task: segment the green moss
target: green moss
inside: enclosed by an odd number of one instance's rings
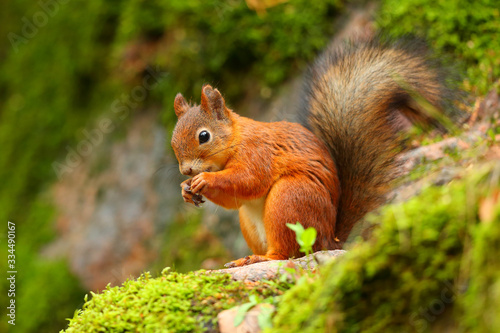
[[[500,255],[500,230],[499,226],[500,218],[500,192],[497,186],[496,190],[484,193],[480,201],[480,205],[484,214],[489,216],[483,216],[481,223],[474,227],[471,242],[473,245],[464,262],[464,267],[462,275],[470,281],[466,291],[463,296],[459,300],[460,309],[457,314],[462,316],[461,327],[464,331],[475,332],[493,332],[500,331],[500,319],[498,315],[498,310],[500,307],[500,264],[498,259]],[[498,178],[492,178],[491,180],[498,182]]]
[[[244,283],[231,280],[230,275],[208,275],[201,272],[185,274],[176,273],[164,274],[157,278],[152,278],[148,272],[136,280],[129,280],[119,287],[109,287],[100,294],[92,294],[92,299],[85,303],[82,310],[78,310],[70,321],[69,327],[65,332],[100,332],[104,331],[123,332],[133,331],[150,332],[196,332],[215,331],[217,327],[216,315],[221,311],[248,301],[249,295],[258,295],[265,297],[282,293],[269,285],[263,285],[258,289],[248,289]]]
[[[437,171],[442,167],[438,161],[431,163],[427,161],[422,161],[422,163],[420,163],[413,169],[411,171],[408,175],[401,179],[398,179],[398,183],[403,183],[407,181],[415,181],[419,180],[423,178],[427,175],[431,174]]]
[[[498,290],[499,277],[497,268],[498,248],[498,227],[491,222],[486,228],[494,228],[495,232],[477,230],[479,200],[489,187],[499,190],[497,175],[498,168],[489,167],[487,171],[482,171],[462,181],[457,181],[444,188],[431,187],[406,203],[386,206],[381,215],[371,218],[380,224],[370,241],[354,246],[346,256],[323,269],[319,278],[315,283],[298,285],[285,294],[274,321],[275,328],[271,332],[316,332],[320,331],[365,332],[381,332],[426,331],[439,320],[441,314],[447,309],[452,309],[459,289],[455,286],[463,282],[459,277],[467,279],[469,273],[462,270],[468,256],[462,256],[473,248],[475,262],[470,276],[472,289],[465,295],[457,295],[465,298],[462,308],[469,316],[462,324],[472,329],[480,313],[491,313],[483,322],[484,331],[494,331],[498,321],[494,315],[500,298],[498,293],[491,294],[491,290]],[[462,323],[462,317],[456,317],[455,322]],[[472,233],[476,236],[471,246]],[[498,213],[500,205],[497,200],[496,207]],[[485,271],[491,272],[484,276]]]
[[[494,82],[500,78],[500,11],[497,0],[483,0],[473,1],[465,0],[449,1],[415,0],[400,1],[396,0],[383,0],[377,20],[380,27],[393,35],[415,34],[427,38],[431,43],[434,50],[450,55],[455,66],[458,60],[467,77],[465,88],[475,91],[480,94],[486,93]]]

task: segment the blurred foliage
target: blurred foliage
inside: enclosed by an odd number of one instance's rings
[[[430,187],[406,203],[390,205],[383,209],[381,216],[372,216],[380,225],[375,231],[371,240],[354,246],[346,255],[323,269],[317,282],[299,284],[285,294],[274,320],[275,332],[426,332],[452,312],[456,301],[460,306],[453,320],[446,320],[448,327],[462,326],[470,331],[495,332],[500,329],[496,314],[500,300],[498,289],[498,262],[493,258],[498,258],[498,232],[500,216],[498,165],[490,165],[446,187]],[[487,213],[489,218],[480,217],[479,210],[484,209],[485,197],[492,201]],[[470,277],[470,288],[463,294],[464,285]]]
[[[69,328],[64,332],[83,332],[87,333],[108,331],[117,332],[127,332],[131,331],[150,332],[217,332],[217,314],[221,311],[248,301],[250,295],[258,295],[262,297],[268,297],[282,294],[282,290],[274,284],[259,283],[248,289],[245,283],[238,281],[233,281],[229,275],[217,274],[207,275],[201,271],[187,274],[173,273],[167,274],[167,268],[161,276],[153,279],[148,272],[136,280],[129,280],[119,287],[108,288],[99,294],[92,293],[92,299],[85,303],[82,310],[78,310],[75,315],[70,321]]]
[[[28,218],[29,224],[16,223],[16,245],[15,249],[17,274],[16,279],[16,327],[11,326],[5,321],[0,321],[0,331],[7,332],[9,327],[21,332],[50,332],[65,325],[65,318],[74,313],[71,309],[79,305],[84,292],[76,278],[70,273],[67,263],[62,253],[55,259],[41,258],[36,255],[42,246],[55,238],[55,230],[50,222],[54,217],[54,210],[44,197],[39,197],[32,205]],[[2,279],[1,292],[6,296],[8,291],[7,279]],[[6,262],[2,260],[0,267],[3,271],[7,271]]]
[[[466,72],[466,81],[465,88],[478,94],[485,94],[490,88],[491,84],[500,78],[500,8],[498,0],[456,0],[452,1],[442,0],[437,1],[427,0],[409,0],[405,1],[393,0],[382,0],[377,20],[379,27],[393,35],[415,34],[424,37],[431,42],[432,48],[442,54],[452,54],[454,65]]]
[[[171,267],[177,272],[186,272],[200,269],[200,264],[209,259],[214,260],[221,266],[225,263],[230,261],[230,255],[221,242],[201,221],[201,210],[194,214],[182,214],[182,218],[176,219],[164,233],[164,242],[166,244],[159,255],[160,257],[157,261],[157,270],[160,271],[167,265]]]
[[[476,332],[480,333],[495,332],[500,330],[500,318],[497,313],[500,306],[500,263],[498,259],[500,255],[500,230],[499,226],[500,218],[500,191],[499,184],[500,170],[497,166],[497,172],[495,178],[485,179],[494,182],[491,190],[484,193],[480,200],[479,216],[481,217],[481,223],[474,227],[471,240],[472,248],[467,259],[463,264],[466,270],[463,279],[470,279],[465,295],[459,299],[460,308],[457,314],[464,317],[460,325],[463,332]]]
[[[341,5],[340,0],[309,1],[292,0],[257,14],[248,8],[244,1],[158,0],[100,0],[46,1],[8,0],[0,2],[0,34],[7,37],[0,41],[0,165],[0,220],[17,222],[17,260],[27,274],[31,269],[37,273],[19,276],[18,299],[24,303],[17,308],[19,322],[25,332],[53,331],[61,327],[64,320],[80,302],[81,291],[63,263],[46,259],[39,255],[40,249],[54,237],[54,217],[49,199],[45,195],[56,176],[51,163],[64,162],[69,150],[82,138],[81,130],[92,126],[98,115],[111,111],[114,102],[140,82],[148,68],[169,73],[167,77],[150,91],[147,99],[133,108],[134,113],[146,106],[161,106],[166,124],[173,122],[172,102],[175,94],[181,90],[187,96],[199,96],[202,83],[210,82],[218,86],[235,103],[245,97],[246,91],[259,94],[261,86],[272,87],[303,68],[327,42],[333,30],[333,20]],[[0,284],[4,295],[7,286],[5,281]],[[7,324],[2,320],[0,330]],[[6,270],[2,260],[0,269]]]
[[[2,151],[0,158],[0,220],[16,222],[16,258],[18,273],[16,298],[17,302],[17,314],[16,329],[25,332],[53,331],[65,324],[63,319],[71,314],[71,308],[78,305],[82,292],[76,279],[72,277],[64,260],[51,260],[43,258],[38,254],[42,246],[55,237],[53,226],[54,213],[47,198],[39,193],[56,177],[50,164],[64,153],[65,146],[74,140],[76,131],[98,112],[99,108],[90,108],[93,99],[105,90],[100,83],[105,79],[105,71],[99,70],[104,54],[103,50],[110,41],[102,37],[103,24],[115,14],[114,3],[110,1],[74,1],[68,4],[57,5],[58,11],[52,16],[45,14],[48,18],[45,24],[34,25],[33,15],[43,13],[36,1],[2,1],[0,10],[5,16],[1,26],[5,37],[9,33],[14,33],[21,38],[29,37],[23,43],[11,44],[7,38],[2,39],[2,58],[0,74],[0,144]],[[88,14],[83,25],[81,12]],[[6,294],[3,283],[1,293]],[[5,317],[5,308],[0,313]],[[0,325],[8,325],[4,320]],[[1,269],[5,267],[2,260]]]
[[[304,0],[289,1],[269,9],[265,14],[257,15],[249,9],[245,1],[190,0],[176,1],[156,0],[152,1],[130,0],[125,3],[120,18],[114,55],[121,55],[124,48],[139,54],[147,53],[147,47],[154,49],[146,58],[164,68],[170,75],[172,88],[161,92],[164,105],[170,105],[176,92],[181,91],[188,97],[199,98],[202,85],[207,82],[216,85],[233,104],[249,92],[259,92],[261,87],[274,87],[291,74],[303,69],[321,48],[325,46],[333,30],[333,20],[341,5],[341,0],[327,0],[311,2]]]

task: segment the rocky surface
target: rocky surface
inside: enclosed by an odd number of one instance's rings
[[[234,325],[236,319],[241,306],[235,307],[231,309],[220,312],[217,318],[219,326],[219,333],[257,333],[263,331],[259,325],[259,315],[264,311],[274,311],[274,306],[270,304],[259,304],[249,310],[245,315],[242,323],[237,326]]]
[[[156,256],[158,251],[158,235],[166,226],[166,221],[172,221],[176,213],[176,208],[181,202],[178,193],[178,178],[174,172],[156,172],[162,165],[174,163],[164,152],[169,138],[154,115],[139,115],[126,127],[124,140],[106,136],[102,143],[96,146],[92,154],[58,182],[53,188],[54,200],[58,209],[57,224],[58,240],[46,248],[44,253],[49,256],[67,256],[73,271],[90,290],[102,289],[109,283],[114,284],[123,282],[127,277],[139,275]]]
[[[331,251],[320,251],[301,258],[286,260],[278,260],[258,263],[246,266],[233,268],[209,271],[208,274],[230,274],[233,280],[248,282],[254,282],[277,279],[281,275],[288,276],[291,281],[295,277],[291,276],[290,270],[307,270],[314,271],[317,267],[344,255],[347,252],[343,250],[333,250]],[[246,333],[257,333],[262,331],[258,318],[267,312],[274,312],[275,308],[270,304],[263,303],[258,304],[247,311],[244,315],[240,324],[235,327],[235,322],[239,316],[241,316],[242,305],[220,312],[217,318],[220,332],[223,333],[237,332]]]
[[[314,270],[317,266],[335,258],[342,256],[347,252],[343,250],[333,250],[329,251],[320,251],[315,253],[298,259],[282,260],[276,260],[258,263],[250,265],[239,267],[209,271],[209,273],[215,273],[230,274],[234,280],[248,281],[252,282],[275,279],[279,275],[288,274],[286,268]]]

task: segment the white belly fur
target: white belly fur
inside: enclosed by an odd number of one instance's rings
[[[246,201],[240,208],[244,213],[253,227],[254,235],[266,249],[267,245],[267,241],[266,234],[264,226],[263,218],[264,210],[265,197],[257,199],[250,201]]]

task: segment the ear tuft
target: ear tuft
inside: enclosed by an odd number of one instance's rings
[[[178,93],[175,98],[174,103],[174,107],[175,113],[179,119],[189,108],[189,105],[181,93]]]
[[[205,85],[202,87],[201,100],[201,109],[207,112],[211,112],[211,103],[213,92],[213,88],[209,85]]]
[[[213,89],[210,85],[206,85],[202,87],[201,102],[201,109],[206,112],[210,114],[215,114],[218,120],[225,120],[229,119],[229,110],[226,108],[224,99],[220,93],[217,89]]]

